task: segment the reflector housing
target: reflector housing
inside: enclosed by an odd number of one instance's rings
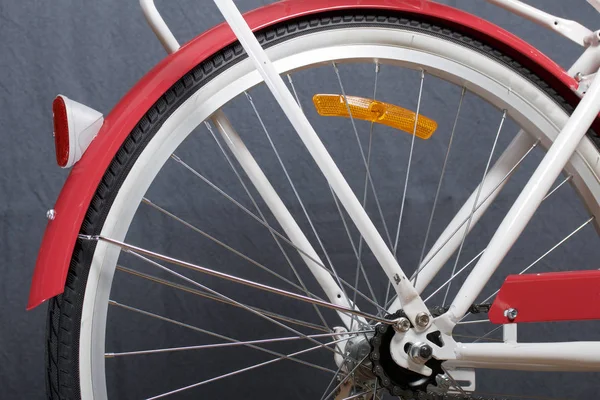
[[[102,126],[104,119],[101,113],[89,107],[70,99],[63,95],[58,95],[53,102],[53,113],[55,148],[57,164],[62,168],[69,168],[79,161]]]
[[[366,98],[354,96],[345,96],[337,94],[316,94],[313,98],[313,102],[318,113],[323,116],[351,117],[354,119],[363,120],[385,125],[405,132],[411,134],[415,133],[415,121],[416,119],[416,136],[422,139],[426,139],[430,138],[437,128],[437,123],[433,120],[422,115],[416,118],[416,113],[410,110],[388,103]]]

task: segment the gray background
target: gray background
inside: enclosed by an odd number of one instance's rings
[[[67,174],[55,165],[52,135],[51,102],[57,93],[63,93],[106,114],[131,86],[164,56],[164,52],[143,20],[137,1],[104,0],[100,2],[61,1],[55,2],[29,1],[11,2],[5,0],[0,3],[0,137],[0,194],[0,326],[0,398],[44,398],[44,366],[45,304],[30,312],[25,312],[29,285],[37,251],[45,225],[44,212],[53,205]],[[567,68],[581,50],[569,41],[480,1],[449,1],[444,2],[467,10],[494,22],[527,40]],[[179,41],[184,42],[221,21],[221,17],[210,1],[175,0],[158,4]],[[537,0],[529,2],[552,13],[577,20],[593,29],[598,18],[597,13],[583,1]],[[584,379],[571,383],[579,398],[596,398],[594,381]],[[241,0],[236,3],[244,10],[250,10],[269,1]],[[567,220],[580,216],[577,210],[563,217]],[[584,260],[591,255],[579,249]],[[301,390],[293,395],[303,399]],[[540,386],[544,381],[533,380]]]

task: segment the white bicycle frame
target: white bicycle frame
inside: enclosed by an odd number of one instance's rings
[[[232,0],[214,0],[215,3],[327,180],[391,282],[397,295],[397,301],[391,305],[390,310],[403,309],[415,328],[409,334],[423,342],[427,333],[439,330],[443,332],[446,344],[441,350],[435,345],[434,357],[449,360],[450,365],[458,366],[536,370],[567,370],[571,371],[600,370],[600,342],[532,343],[516,343],[516,325],[505,326],[505,343],[456,343],[449,336],[457,322],[464,316],[505,256],[526,226],[597,116],[600,112],[600,79],[594,79],[600,67],[600,35],[575,22],[559,18],[515,0],[487,0],[492,3],[565,36],[586,49],[568,72],[580,82],[581,101],[494,234],[487,248],[467,278],[445,314],[420,327],[416,320],[419,314],[430,314],[419,293],[458,247],[458,242],[444,241],[462,228],[465,217],[470,214],[476,198],[472,196],[442,234],[425,260],[418,286],[413,285],[382,238],[294,98],[234,4]],[[293,243],[304,252],[303,258],[332,303],[346,307],[355,307],[340,288],[329,272],[325,271],[315,251],[223,113],[219,111],[211,118],[235,156]],[[493,200],[494,188],[500,185],[509,168],[531,147],[533,141],[520,132],[486,177],[480,196],[484,200],[474,216],[473,225]],[[152,0],[140,0],[146,18],[167,51],[171,53],[179,49],[179,44],[157,11]],[[428,368],[400,360],[407,357],[400,350],[407,339],[397,334],[392,343],[392,355],[398,364],[426,374]],[[351,330],[354,319],[340,312],[345,326]],[[599,12],[600,0],[588,0]]]

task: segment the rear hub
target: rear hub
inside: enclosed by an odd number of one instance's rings
[[[437,381],[436,376],[445,374],[442,368],[442,361],[429,357],[432,355],[422,354],[425,356],[424,364],[432,370],[431,376],[425,376],[407,369],[399,366],[392,358],[390,351],[390,346],[392,339],[396,333],[392,325],[385,324],[381,324],[376,327],[375,333],[370,341],[371,345],[371,352],[369,356],[372,373],[377,377],[379,386],[388,390],[388,392],[394,396],[401,396],[405,398],[413,398],[417,397],[419,392],[426,392],[431,389],[431,385],[437,388]],[[407,345],[404,349],[407,355],[414,353],[425,352],[421,349],[411,348],[411,345]],[[399,318],[399,312],[389,317],[395,318]]]

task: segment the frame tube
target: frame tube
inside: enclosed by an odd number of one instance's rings
[[[600,67],[600,45],[595,45],[587,48],[586,50],[570,68],[568,72],[571,76],[576,76],[578,73],[584,76],[595,73]]]
[[[561,131],[536,170],[503,220],[490,242],[486,250],[464,283],[446,314],[441,317],[446,329],[454,325],[468,310],[503,259],[526,226],[556,179],[559,175],[600,111],[600,79],[596,79]]]
[[[242,167],[269,208],[292,242],[305,253],[299,252],[299,254],[321,286],[331,303],[351,309],[354,308],[350,301],[335,281],[331,274],[322,267],[324,264],[267,178],[222,110],[218,110],[211,118],[229,148]],[[352,330],[356,328],[352,326],[355,320],[344,313],[337,312],[347,329]],[[366,320],[362,317],[358,317],[360,322],[367,324]]]
[[[535,139],[525,132],[521,130],[510,143],[494,165],[488,172],[484,182],[476,187],[468,199],[439,237],[424,259],[420,268],[425,266],[420,273],[416,285],[417,292],[421,293],[445,264],[459,246],[467,226],[467,221],[473,209],[479,186],[483,185],[479,198],[478,208],[473,215],[469,230],[473,229],[476,224],[500,193],[510,178],[503,180],[510,171],[531,148],[535,144]]]
[[[579,371],[585,370],[592,371],[600,371],[600,342],[565,342],[559,343],[481,343],[459,344],[455,351],[458,361],[466,364],[470,361],[485,363],[490,368],[494,368],[495,362],[500,366],[507,364],[520,364],[524,368],[529,365],[530,370]]]
[[[167,53],[171,54],[177,51],[181,47],[171,31],[158,11],[154,3],[154,0],[140,0],[140,4],[143,13],[149,25],[167,52]]]
[[[554,31],[563,36],[582,46],[586,46],[585,38],[590,35],[592,31],[575,21],[561,18],[548,13],[517,0],[487,0],[488,2],[505,9],[515,14],[531,21],[541,26]]]
[[[517,362],[481,361],[475,361],[463,359],[459,359],[455,360],[449,360],[444,363],[447,369],[458,368],[494,369],[499,370],[526,371],[551,372],[569,371],[570,372],[587,372],[598,371],[597,367],[583,365],[576,365],[572,364],[567,367],[558,365],[542,364],[530,363],[521,361]],[[480,344],[479,342],[474,345]]]
[[[320,139],[266,54],[232,0],[213,0],[216,4],[272,93],[329,183],[385,272],[388,278],[392,282],[403,308],[411,322],[416,326],[416,315],[421,312],[430,315],[428,309],[392,254],[364,209]]]

